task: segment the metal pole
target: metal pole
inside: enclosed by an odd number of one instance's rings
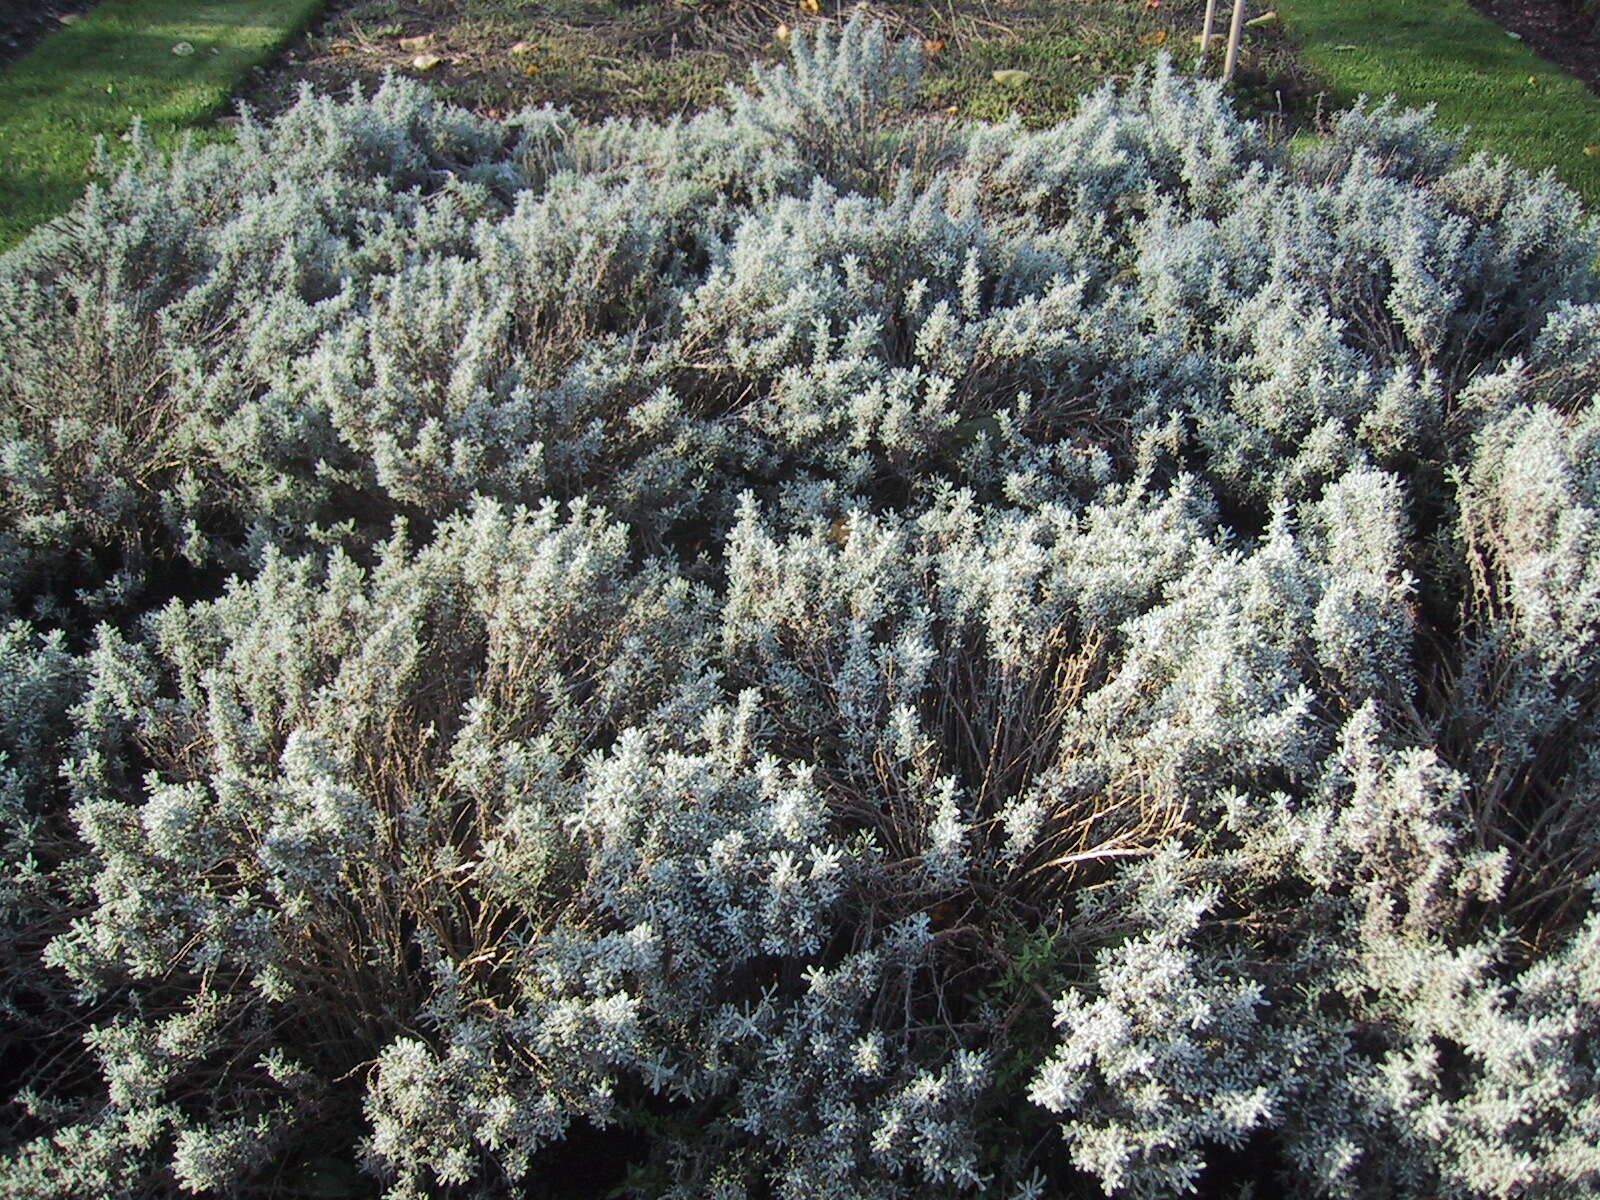
[[[1223,76],[1224,81],[1231,80],[1235,68],[1243,25],[1245,0],[1234,0],[1231,25]]]
[[[1203,65],[1208,55],[1210,43],[1213,36],[1217,0],[1207,0],[1203,30],[1201,37],[1201,47],[1198,65]]]

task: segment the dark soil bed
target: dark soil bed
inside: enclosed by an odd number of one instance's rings
[[[1539,55],[1580,79],[1593,91],[1600,93],[1600,16],[1593,12],[1585,14],[1561,0],[1470,0],[1474,7],[1505,29],[1526,41]]]
[[[95,6],[98,0],[0,0],[0,67],[7,65],[25,53],[47,34],[60,27],[63,17],[72,17]]]

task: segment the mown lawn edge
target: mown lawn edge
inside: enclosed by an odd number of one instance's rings
[[[53,34],[0,75],[0,251],[14,245],[38,224],[66,210],[82,191],[97,138],[117,139],[138,116],[159,144],[172,144],[219,113],[250,70],[261,65],[309,24],[325,0],[109,0]]]
[[[1467,148],[1505,156],[1518,165],[1536,172],[1551,168],[1593,208],[1600,205],[1600,100],[1579,80],[1538,56],[1526,43],[1510,35],[1463,0],[1279,0],[1278,9],[1303,59],[1340,108],[1364,93],[1376,101],[1390,94],[1409,106],[1435,105],[1438,122],[1455,129],[1468,128]]]

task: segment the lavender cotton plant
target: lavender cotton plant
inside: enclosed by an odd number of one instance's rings
[[[1600,1190],[1600,229],[1563,186],[1480,157],[1468,161],[1418,113],[1360,105],[1296,155],[1165,64],[1095,93],[1053,130],[911,119],[919,56],[861,20],[805,38],[722,109],[675,121],[582,123],[549,108],[489,122],[400,79],[345,101],[310,95],[268,125],[245,120],[237,143],[108,163],[77,207],[0,260],[0,1053],[10,1101],[0,1133],[0,1197],[473,1197],[828,1198],[1248,1196],[1566,1200]]]

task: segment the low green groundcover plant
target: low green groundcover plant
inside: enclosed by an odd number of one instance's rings
[[[167,160],[147,148],[0,263],[0,509],[4,1076],[16,1084],[0,1147],[0,1196],[1132,1197],[1573,1197],[1600,1188],[1600,907],[1600,232],[1567,189],[1456,150],[1415,113],[1359,106],[1293,159],[1207,85],[1156,67],[1048,130],[897,118],[918,79],[916,52],[859,23],[806,42],[722,110],[671,123],[581,124],[547,109],[492,123],[398,81],[347,102],[309,96],[268,127]]]

